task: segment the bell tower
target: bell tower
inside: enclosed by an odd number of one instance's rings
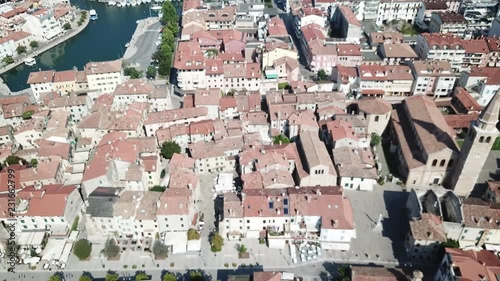
[[[496,126],[499,120],[500,102],[500,90],[498,90],[492,98],[488,105],[483,110],[477,121],[472,122],[469,128],[456,165],[451,178],[451,185],[457,196],[468,196],[473,189],[493,145],[496,139],[500,134]]]

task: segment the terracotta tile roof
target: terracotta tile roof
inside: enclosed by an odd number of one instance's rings
[[[351,266],[351,271],[352,275],[351,277],[352,281],[410,281],[411,279],[405,274],[403,270],[399,269],[391,268],[380,267],[364,266]]]
[[[15,41],[18,41],[30,36],[32,34],[24,31],[15,31],[9,34],[9,35],[4,38],[7,39],[11,39]]]
[[[74,70],[68,70],[66,71],[59,71],[55,72],[53,80],[53,82],[57,83],[61,82],[65,82],[76,81],[76,71]]]
[[[454,49],[458,47],[463,49],[463,41],[460,37],[450,34],[446,33],[440,34],[442,33],[422,33],[417,36],[422,36],[425,40],[431,49],[435,46],[438,49],[443,49],[446,45],[446,48],[450,49]]]
[[[469,73],[469,77],[484,77],[486,78],[484,83],[487,85],[500,85],[500,68],[492,67],[471,67],[471,72]]]
[[[461,87],[456,87],[454,92],[454,96],[459,102],[461,104],[469,111],[476,111],[478,112],[482,110],[482,108],[477,102],[470,94],[467,90]]]
[[[224,204],[223,202],[224,210],[224,217],[233,218],[243,218],[243,207],[241,203],[241,201],[237,194],[233,193],[227,193],[225,194],[224,195]]]
[[[92,62],[86,64],[84,68],[85,74],[87,75],[91,75],[109,73],[121,72],[122,70],[122,64],[121,60],[114,60],[114,61]]]
[[[490,203],[481,199],[469,197],[463,200],[462,205],[464,223],[465,227],[479,228],[488,229],[500,229],[500,210],[495,202],[494,203]]]
[[[327,128],[330,133],[332,137],[333,141],[337,141],[347,138],[358,141],[358,137],[355,134],[352,124],[348,122],[341,120],[334,120],[332,121],[328,121],[326,124]]]
[[[195,161],[194,159],[181,154],[174,153],[169,163],[171,168],[179,168],[194,169]]]
[[[15,135],[28,131],[32,130],[34,131],[41,132],[45,129],[46,121],[40,118],[33,118],[31,119],[26,121],[21,124],[16,130],[14,134]]]
[[[187,215],[189,212],[189,207],[191,200],[192,192],[187,189],[182,189],[176,188],[174,189],[167,189],[161,194],[160,201],[160,206],[157,211],[157,215],[161,215],[165,216],[172,215]]]
[[[431,76],[435,77],[440,76],[444,76],[446,75],[450,77],[455,77],[452,70],[451,65],[448,61],[441,60],[443,61],[435,60],[425,60],[423,61],[413,61],[412,64],[414,70],[417,77],[420,76]]]
[[[392,44],[385,44],[381,45],[381,49],[383,53],[385,58],[418,58],[417,54],[413,50],[409,44],[405,43],[394,43]]]
[[[148,125],[155,124],[171,122],[176,120],[194,118],[203,116],[207,115],[208,111],[207,107],[201,107],[199,108],[183,108],[157,112],[152,112],[148,114],[147,118],[144,123],[144,125]]]
[[[340,5],[339,7],[338,7],[343,16],[349,24],[359,27],[361,27],[361,24],[357,19],[355,15],[351,9],[349,7]]]
[[[370,39],[372,44],[397,43],[401,43],[403,40],[403,34],[402,34],[398,32],[373,32],[371,33],[370,34]]]
[[[491,52],[500,52],[500,38],[493,37],[492,37],[485,38],[485,39]]]
[[[194,103],[196,107],[198,107],[206,105],[219,105],[219,103],[221,96],[221,90],[216,88],[214,89],[198,89],[195,91],[194,98]]]
[[[113,101],[114,98],[112,94],[111,94],[106,93],[101,95],[95,100],[91,111],[93,112],[98,111],[109,111],[111,108]]]
[[[189,123],[189,133],[191,136],[196,135],[200,135],[198,134],[205,135],[214,134],[215,132],[214,124],[213,120],[206,120],[202,121]]]
[[[428,213],[423,213],[420,219],[416,220],[409,221],[410,226],[410,230],[412,235],[415,239],[421,240],[443,242],[447,241],[446,235],[442,219],[438,216]]]
[[[189,147],[190,156],[195,159],[203,159],[216,157],[220,157],[225,155],[225,151],[232,150],[239,150],[243,149],[243,144],[242,137],[234,137],[232,138],[227,138],[218,140],[214,142],[204,143],[206,142],[200,142],[192,144]]]
[[[380,98],[376,99],[365,98],[367,99],[362,99],[358,100],[358,106],[359,110],[369,114],[379,114],[379,115],[388,113],[392,111],[392,105],[385,100]]]
[[[27,95],[17,95],[15,96],[4,96],[0,97],[0,105],[5,105],[19,103],[30,103],[30,97]]]
[[[58,156],[64,159],[69,160],[70,152],[70,144],[68,143],[64,143],[58,142],[48,141],[44,139],[41,139],[38,144],[39,148],[38,149],[38,156],[41,157],[49,157],[53,155]]]
[[[451,11],[448,11],[444,12],[438,12],[436,13],[438,17],[439,18],[440,18],[443,23],[467,23],[467,22],[464,16],[455,12]]]
[[[446,253],[450,255],[453,266],[460,270],[461,275],[460,280],[477,280],[481,279],[496,280],[496,276],[500,273],[500,261],[497,255],[491,251],[485,250],[478,251],[470,250],[465,251],[457,248],[445,248]]]
[[[355,229],[355,226],[352,206],[349,200],[343,196],[342,189],[339,187],[301,187],[300,189],[288,188],[288,191],[290,199],[290,212],[292,216],[300,214],[302,216],[321,216],[322,223],[321,227],[328,229]],[[297,210],[298,214],[293,211],[291,210]]]
[[[289,213],[285,215],[284,209],[285,207],[283,199],[288,199],[286,189],[280,189],[249,189],[244,192],[244,198],[243,203],[244,207],[243,211],[246,218],[253,217],[280,217],[291,216],[291,214]],[[272,198],[272,203],[270,203],[270,198]]]
[[[56,179],[59,168],[60,170],[61,158],[56,156],[50,156],[46,159],[39,159],[39,161],[36,168],[25,169],[20,171],[21,184],[28,182],[28,183],[37,182],[44,181],[42,180]]]
[[[169,128],[160,129],[156,131],[156,137],[159,144],[161,144],[166,141],[172,140],[179,136],[189,135],[189,125],[185,124],[180,124],[182,125],[178,125],[167,127]]]
[[[171,169],[170,174],[169,185],[169,189],[185,189],[194,190],[198,185],[199,179],[195,172],[189,169],[184,169],[174,168],[176,169]]]
[[[337,44],[337,52],[338,56],[362,56],[360,46],[355,44]]]
[[[253,281],[281,281],[282,276],[281,272],[274,272],[267,271],[263,272],[254,272],[253,275]]]
[[[48,71],[41,71],[31,72],[26,83],[29,84],[48,83],[53,82],[55,71],[51,70],[46,70]]]
[[[14,182],[14,186],[16,190],[18,190],[22,188],[21,184],[20,171],[28,168],[28,166],[17,164],[13,164],[15,165],[4,166],[0,171],[0,179],[2,183],[8,183],[9,179],[9,174],[13,174],[8,171],[13,169],[14,173],[14,178],[10,178],[10,180]],[[8,184],[4,184],[0,185],[0,193],[8,192],[9,190]],[[9,154],[10,156],[10,151]]]
[[[473,39],[469,40],[463,40],[462,43],[463,48],[464,47],[466,55],[467,54],[477,54],[479,53],[486,54],[490,52],[489,47],[487,43],[484,39]]]
[[[268,22],[268,30],[269,36],[288,36],[288,33],[284,22],[281,18],[277,17],[272,17]]]
[[[61,97],[61,96],[58,92],[54,91],[50,92],[46,92],[40,93],[40,97],[41,105],[48,105],[51,100],[54,99]]]
[[[50,101],[48,105],[49,108],[55,108],[66,107],[77,106],[86,105],[87,103],[87,96],[65,96],[63,97],[57,98]]]
[[[209,75],[224,74],[224,67],[223,69],[224,61],[221,59],[207,59],[206,62],[206,75]]]
[[[94,129],[108,129],[115,120],[116,117],[114,113],[107,111],[96,111],[82,118],[80,122],[77,124],[77,128],[81,129],[85,129],[89,128]]]
[[[237,104],[236,99],[235,97],[225,96],[220,99],[219,108],[222,112],[223,111],[230,108],[237,108]]]
[[[242,114],[240,118],[245,126],[252,125],[269,125],[267,117],[268,117],[267,113],[263,111],[256,111],[254,112],[247,112]]]
[[[146,81],[146,82],[140,79],[130,79],[124,83],[117,85],[114,92],[113,91],[113,95],[117,96],[118,95],[150,95],[153,91],[153,85]]]
[[[61,184],[55,184],[53,185],[46,185],[41,187],[41,189],[37,189],[33,186],[27,187],[18,193],[19,198],[29,201],[29,206],[27,212],[22,215],[26,217],[63,217],[65,214],[66,205],[70,195],[74,192],[77,192],[77,186],[64,186]]]

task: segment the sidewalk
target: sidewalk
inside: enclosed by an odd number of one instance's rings
[[[126,60],[131,58],[137,51],[136,43],[138,38],[143,35],[148,28],[152,25],[158,22],[160,20],[156,17],[150,17],[145,19],[139,20],[135,31],[130,42],[129,41],[129,46],[126,50],[123,56],[122,60]]]
[[[64,42],[78,34],[86,28],[90,21],[89,17],[88,15],[85,22],[80,26],[76,25],[80,18],[80,14],[82,10],[78,10],[75,14],[75,21],[71,23],[72,29],[68,31],[66,35],[59,37],[53,41],[47,43],[39,42],[39,47],[35,49],[27,48],[31,51],[25,54],[20,55],[15,58],[15,62],[4,67],[0,69],[0,75],[18,66],[23,63],[25,58],[30,57],[35,57],[47,51]]]

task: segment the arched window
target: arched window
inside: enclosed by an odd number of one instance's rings
[[[437,164],[437,159],[434,159],[432,163],[432,165],[434,168]]]
[[[490,143],[491,139],[491,137],[487,137],[486,139],[486,143]]]
[[[443,159],[442,161],[441,159],[440,166],[440,167],[444,167],[446,162],[447,161]]]
[[[480,143],[483,143],[484,142],[484,138],[482,135],[479,140]]]

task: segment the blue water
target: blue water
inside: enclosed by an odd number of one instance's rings
[[[30,72],[40,69],[45,70],[68,70],[76,67],[81,71],[84,65],[91,61],[98,61],[113,60],[122,57],[125,50],[125,44],[130,41],[136,27],[136,21],[150,16],[150,4],[143,4],[133,7],[124,7],[108,6],[104,3],[90,2],[83,0],[71,1],[71,4],[86,10],[95,9],[98,15],[98,20],[90,22],[86,29],[74,37],[46,52],[36,57],[37,65],[32,67],[22,65],[6,73],[1,76],[12,91],[18,91],[29,87],[26,82]]]

